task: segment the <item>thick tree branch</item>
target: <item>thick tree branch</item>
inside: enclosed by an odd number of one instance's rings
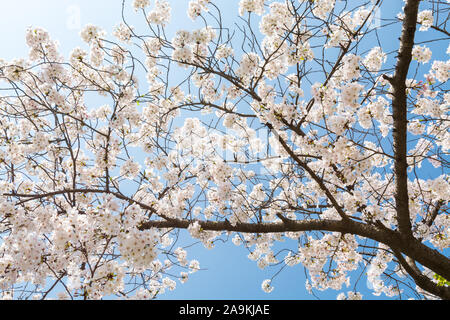
[[[442,286],[439,286],[434,283],[428,278],[424,276],[413,262],[411,264],[403,257],[401,253],[394,249],[394,253],[401,265],[406,271],[414,280],[417,285],[424,290],[429,292],[443,299],[450,300],[450,288]]]
[[[285,232],[320,231],[338,232],[351,234],[375,240],[403,253],[412,259],[426,266],[433,271],[447,279],[450,279],[450,259],[441,254],[437,251],[426,246],[418,241],[412,241],[404,240],[398,232],[383,228],[353,221],[348,219],[344,220],[307,220],[297,221],[284,218],[283,222],[265,223],[238,223],[233,225],[228,221],[214,221],[192,220],[172,219],[164,221],[162,220],[153,220],[142,223],[139,229],[143,230],[153,228],[172,228],[187,229],[191,223],[198,222],[203,230],[208,231],[240,232],[245,233],[281,233]]]
[[[418,11],[420,0],[407,0],[404,10],[405,16],[403,21],[403,25],[397,64],[395,68],[395,73],[391,83],[393,87],[393,99],[392,103],[393,113],[393,124],[394,154],[395,158],[394,163],[394,171],[396,187],[395,196],[395,201],[399,231],[406,237],[412,237],[411,224],[409,210],[407,166],[407,105],[406,80],[412,56]]]

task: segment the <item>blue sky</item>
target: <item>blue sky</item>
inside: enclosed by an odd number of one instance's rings
[[[199,260],[201,267],[207,269],[190,276],[190,280],[184,284],[178,283],[175,291],[166,293],[160,299],[316,299],[305,291],[305,273],[302,266],[286,267],[276,278],[273,283],[275,290],[270,294],[264,293],[261,289],[261,282],[265,279],[269,278],[278,271],[279,267],[260,270],[254,261],[250,261],[247,257],[248,251],[244,248],[235,246],[230,242],[226,244],[219,242],[213,250],[206,249],[201,245],[188,249],[188,258]],[[14,1],[2,1],[0,13],[0,39],[3,43],[0,57],[7,60],[18,57],[25,57],[28,51],[25,41],[25,31],[28,26],[42,27],[48,30],[52,38],[59,41],[61,51],[66,58],[73,47],[80,46],[85,47],[78,34],[82,26],[88,23],[92,23],[103,27],[110,35],[113,26],[121,22],[121,12],[122,0],[97,0],[93,1],[81,0],[16,0]],[[177,0],[177,5],[172,7],[172,20],[177,22],[170,27],[171,31],[180,28],[189,29],[198,26],[187,18],[185,13],[188,0]],[[403,1],[384,1],[388,3],[383,9],[382,16],[387,12],[391,16],[399,12]],[[397,49],[399,33],[382,39],[384,45],[389,46],[391,50]],[[362,292],[366,299],[387,298],[373,296],[366,288],[365,278],[358,284],[358,290]],[[222,13],[226,17],[237,17],[237,1],[228,1],[236,6],[227,6],[228,10]],[[319,292],[319,296],[324,299],[335,299],[338,292],[330,290],[325,292]],[[131,24],[135,24],[132,18],[131,0],[127,0],[128,20]],[[352,287],[342,289],[349,292]]]

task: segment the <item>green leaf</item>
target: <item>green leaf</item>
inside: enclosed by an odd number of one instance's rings
[[[434,277],[434,279],[438,281],[437,285],[440,286],[449,286],[450,284],[450,282],[446,280],[446,279],[441,276],[437,274],[435,274]]]

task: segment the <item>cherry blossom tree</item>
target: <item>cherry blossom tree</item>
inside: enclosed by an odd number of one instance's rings
[[[10,61],[0,60],[0,290],[4,299],[44,299],[53,297],[73,299],[125,298],[152,299],[171,289],[202,268],[179,238],[182,232],[211,249],[217,241],[229,241],[249,249],[249,257],[259,268],[304,267],[307,272],[306,289],[311,292],[329,289],[341,290],[338,299],[362,299],[362,295],[351,286],[365,276],[376,294],[403,299],[450,299],[450,261],[447,256],[450,239],[448,156],[449,149],[450,61],[440,57],[450,54],[448,29],[449,0],[405,0],[402,12],[377,16],[389,1],[281,0],[241,0],[235,3],[236,20],[228,26],[220,6],[230,6],[231,1],[190,0],[187,16],[203,27],[169,33],[171,6],[166,0],[124,2],[122,18],[110,36],[100,26],[86,25],[80,35],[86,46],[74,48],[68,58],[63,57],[48,32],[38,27],[28,28],[26,42],[30,49],[28,57]],[[269,294],[276,285],[275,277],[262,282],[261,288]],[[130,23],[140,19],[146,28],[136,28]],[[394,50],[386,47],[387,40],[395,45]],[[425,33],[427,41],[416,40]],[[132,17],[126,10],[132,5]]]

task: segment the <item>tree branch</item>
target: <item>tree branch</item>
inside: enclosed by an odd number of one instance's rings
[[[417,285],[424,290],[429,292],[443,299],[450,300],[450,288],[442,286],[439,286],[434,283],[428,278],[424,276],[413,262],[411,264],[403,257],[401,253],[394,249],[394,253],[398,260],[401,265],[406,271],[414,280]]]
[[[418,10],[420,0],[408,0],[404,9],[405,16],[403,23],[401,39],[397,63],[395,69],[394,77],[391,82],[393,89],[393,98],[392,102],[393,114],[393,128],[394,150],[394,171],[396,187],[395,196],[395,203],[397,214],[397,219],[400,232],[406,237],[412,237],[411,224],[409,210],[407,166],[407,105],[406,80],[412,56],[412,50],[414,43],[414,35],[415,35]]]
[[[172,228],[187,229],[190,224],[197,222],[203,230],[208,231],[238,232],[247,233],[280,233],[287,232],[320,231],[338,232],[351,234],[375,240],[403,253],[412,259],[426,266],[431,270],[447,279],[450,279],[450,259],[414,239],[415,241],[404,240],[398,232],[383,228],[353,221],[348,219],[344,220],[303,220],[301,221],[291,220],[284,217],[281,222],[265,223],[237,223],[233,225],[226,221],[215,221],[193,220],[180,219],[160,220],[153,220],[144,222],[140,225],[139,229],[143,230],[153,228]]]

